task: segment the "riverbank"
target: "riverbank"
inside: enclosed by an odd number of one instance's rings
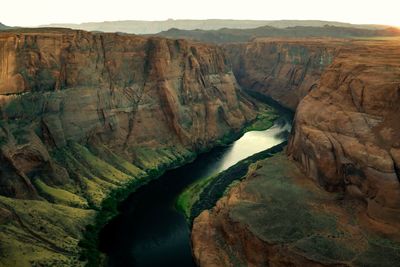
[[[87,261],[86,266],[92,267],[101,265],[105,258],[98,249],[99,237],[100,230],[113,218],[119,213],[118,208],[119,204],[123,202],[128,196],[149,182],[161,176],[164,172],[184,165],[194,160],[199,154],[204,153],[210,150],[211,146],[196,153],[192,152],[181,158],[177,161],[173,161],[168,164],[165,164],[160,168],[144,170],[145,174],[141,179],[132,181],[132,182],[110,192],[105,200],[101,204],[100,208],[95,218],[94,223],[87,226],[82,239],[79,243],[82,249],[81,260]],[[235,132],[231,132],[223,137],[215,143],[215,146],[224,146],[237,139],[244,134],[244,133],[253,129],[263,129],[271,127],[274,121],[277,117],[277,113],[271,108],[265,106],[260,111],[256,119],[243,127],[240,131]]]
[[[287,140],[275,146],[255,154],[245,159],[240,161],[226,170],[221,172],[216,175],[205,178],[196,182],[190,186],[183,192],[179,196],[176,202],[177,209],[183,212],[190,223],[204,210],[211,209],[224,194],[233,182],[242,180],[246,175],[251,164],[263,159],[271,157],[277,153],[282,151],[287,144]]]

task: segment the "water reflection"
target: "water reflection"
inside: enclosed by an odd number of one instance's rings
[[[163,176],[142,187],[128,198],[121,206],[121,213],[104,228],[100,235],[100,249],[108,255],[109,261],[108,266],[115,266],[195,266],[191,253],[190,242],[190,231],[183,215],[175,210],[174,202],[177,197],[187,186],[196,181],[217,173],[228,168],[243,159],[256,153],[276,145],[286,140],[291,128],[291,116],[283,116],[275,122],[273,127],[265,131],[256,131],[248,132],[230,146],[217,148],[210,152],[199,156],[195,161],[180,168],[166,172]]]
[[[281,122],[274,124],[274,126],[269,129],[265,131],[253,131],[245,133],[242,138],[233,143],[233,144],[221,160],[221,166],[216,169],[216,174],[228,168],[243,159],[254,154],[262,151],[266,149],[274,146],[286,140],[291,128],[290,124],[282,120],[282,124]]]

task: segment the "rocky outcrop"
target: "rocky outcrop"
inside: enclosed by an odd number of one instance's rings
[[[318,87],[320,77],[326,67],[331,64],[336,54],[339,47],[343,45],[345,41],[341,40],[301,39],[266,39],[259,38],[249,43],[239,44],[225,45],[224,48],[232,62],[233,69],[240,85],[246,90],[253,91],[269,96],[284,106],[294,111],[302,98],[312,90]]]
[[[213,209],[202,213],[195,219],[192,232],[192,239],[194,255],[199,266],[341,266],[395,266],[399,260],[400,244],[383,237],[378,237],[365,227],[377,226],[375,222],[365,217],[362,208],[354,203],[338,201],[339,195],[326,192],[305,176],[294,162],[287,159],[285,155],[281,154],[259,162],[252,166],[244,181],[232,188],[227,195],[222,198]],[[391,237],[400,236],[399,229],[380,224],[380,230]]]
[[[329,51],[329,62],[310,72],[302,71],[301,79],[293,78],[292,71],[285,71],[278,75],[273,74],[275,65],[258,59],[263,58],[273,62],[281,62],[282,49],[265,42],[228,46],[239,81],[242,86],[265,94],[292,108],[297,107],[294,125],[287,150],[290,160],[280,156],[260,162],[252,168],[244,181],[235,187],[211,210],[205,211],[194,220],[192,237],[194,254],[200,266],[392,266],[399,262],[400,214],[399,146],[400,130],[399,118],[400,104],[400,45],[390,41],[351,41],[339,43],[336,48],[327,49],[325,44],[320,44],[316,51]],[[296,60],[284,60],[283,69],[303,69],[301,57]],[[294,43],[278,45],[285,48],[287,56],[303,45],[298,41]],[[252,60],[243,60],[242,53],[249,56],[251,51],[265,51],[256,53]],[[293,98],[281,94],[285,92],[297,92]],[[300,81],[293,85],[290,80]]]
[[[301,163],[306,173],[329,191],[343,191],[351,197],[362,199],[368,206],[368,215],[377,220],[397,225],[400,220],[400,185],[399,172],[400,126],[399,122],[400,100],[400,60],[400,47],[397,43],[385,42],[353,42],[352,45],[341,49],[331,66],[325,71],[321,78],[319,87],[304,98],[297,109],[293,134],[288,149],[289,153],[293,158]]]
[[[24,266],[29,263],[75,266],[76,260],[70,261],[70,256],[76,254],[80,232],[94,214],[88,207],[98,207],[111,190],[145,177],[147,173],[159,172],[167,167],[183,163],[195,154],[216,144],[220,139],[240,130],[243,125],[255,118],[256,105],[243,94],[229,66],[222,50],[214,46],[190,43],[186,41],[113,34],[100,34],[60,29],[28,29],[23,31],[0,33],[0,195],[0,218],[1,224],[0,264]],[[23,251],[31,251],[28,258],[17,258],[13,252],[19,245]],[[62,216],[76,216],[76,221],[63,222]],[[22,208],[31,200],[35,203],[29,211]],[[48,243],[52,234],[60,237]],[[22,240],[30,240],[29,245],[23,245]]]

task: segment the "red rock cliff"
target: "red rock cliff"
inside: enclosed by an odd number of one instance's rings
[[[263,39],[261,38],[245,44],[235,44],[223,46],[231,59],[234,72],[241,86],[245,89],[261,93],[267,95],[286,107],[295,110],[300,100],[310,91],[318,86],[319,79],[325,68],[331,64],[337,50],[338,46],[342,45],[344,41],[340,40],[328,40],[311,39],[307,40],[297,39]]]
[[[319,87],[304,98],[301,102],[296,112],[294,130],[288,149],[290,155],[296,160],[300,162],[307,174],[315,179],[329,191],[342,190],[352,197],[360,198],[367,203],[369,216],[376,219],[398,224],[400,220],[400,142],[400,47],[397,43],[385,42],[353,42],[352,44],[341,49],[331,65],[324,73],[321,78]]]
[[[158,173],[167,167],[176,166],[193,157],[195,153],[215,145],[219,140],[240,130],[245,123],[255,118],[257,106],[243,94],[229,66],[222,50],[215,46],[191,43],[186,41],[139,37],[131,35],[101,34],[61,29],[34,29],[0,34],[0,236],[0,266],[28,266],[32,265],[79,266],[85,263],[77,259],[79,248],[77,244],[85,225],[93,222],[94,210],[88,207],[98,207],[111,190],[127,184],[139,182],[152,173]]]
[[[239,129],[246,121],[254,118],[253,105],[242,94],[221,50],[214,46],[192,44],[182,40],[169,40],[158,38],[148,39],[134,36],[113,34],[93,34],[80,31],[59,30],[42,32],[4,33],[0,36],[0,64],[1,68],[0,87],[2,117],[4,122],[10,124],[20,120],[19,132],[24,130],[30,134],[27,142],[17,145],[12,141],[12,124],[3,129],[3,139],[7,141],[2,153],[3,157],[20,176],[25,176],[41,168],[43,162],[51,161],[46,149],[61,148],[70,140],[81,143],[94,142],[109,145],[115,152],[122,153],[130,160],[134,157],[133,146],[153,147],[181,145],[193,151],[206,148],[226,134]],[[0,180],[2,194],[13,196],[22,196],[34,189],[15,187],[4,178],[9,174],[3,174]],[[20,186],[29,182],[26,176]]]
[[[284,104],[291,103],[295,106],[301,95],[306,94],[297,107],[294,125],[287,150],[289,157],[278,155],[253,165],[245,179],[230,190],[213,209],[204,211],[194,220],[192,234],[193,251],[198,264],[206,266],[396,266],[400,259],[400,167],[400,46],[398,42],[384,41],[353,41],[341,43],[334,50],[334,57],[330,58],[331,63],[307,76],[296,86],[286,86],[293,77],[292,72],[285,71],[280,75],[271,75],[271,66],[281,66],[275,63],[283,49],[276,49],[268,53],[257,52],[259,58],[269,58],[273,63],[258,61],[250,54],[250,59],[242,59],[242,52],[261,51],[259,47],[272,47],[269,43],[239,45],[238,59],[236,70],[244,73],[239,81],[244,85],[254,83],[256,87],[248,86],[270,96]],[[280,45],[290,51],[306,46],[297,41],[293,48],[290,42]],[[291,70],[304,67],[293,62],[281,65]],[[330,41],[315,48],[319,51],[331,46]],[[263,76],[268,82],[257,88]],[[289,88],[297,92],[292,99]],[[314,85],[307,94],[311,80]],[[249,50],[240,50],[244,46]]]

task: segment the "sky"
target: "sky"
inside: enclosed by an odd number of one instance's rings
[[[53,23],[74,23],[125,20],[165,20],[170,18],[175,19],[209,19],[213,18],[224,19],[243,19],[266,20],[293,19],[312,19],[338,21],[360,24],[386,24],[400,27],[400,0],[273,0],[204,0],[200,1],[186,0],[1,0],[0,22],[10,26],[35,26]]]

